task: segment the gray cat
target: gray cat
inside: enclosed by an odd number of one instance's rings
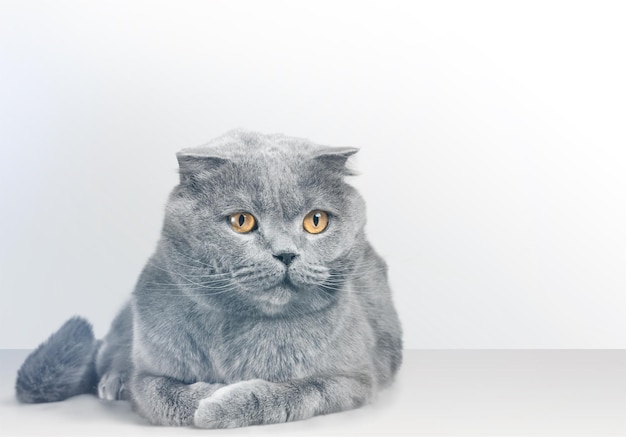
[[[357,149],[321,147],[303,139],[237,130],[228,133],[202,147],[179,151],[180,184],[174,188],[167,203],[162,235],[155,252],[143,270],[129,303],[121,310],[104,340],[95,341],[90,324],[82,318],[73,318],[32,353],[19,370],[16,386],[17,398],[23,402],[51,402],[82,393],[96,393],[105,400],[130,399],[135,410],[154,424],[222,428],[293,421],[359,407],[372,399],[377,390],[390,384],[402,360],[401,328],[389,291],[385,264],[364,237],[365,209],[361,196],[343,178],[350,173],[345,162]]]

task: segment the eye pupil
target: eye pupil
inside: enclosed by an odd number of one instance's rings
[[[315,227],[317,227],[319,226],[319,222],[322,214],[318,213],[313,216],[313,222]]]
[[[243,214],[240,214],[238,220],[239,225],[240,227],[243,226],[244,222],[245,222],[245,218]]]

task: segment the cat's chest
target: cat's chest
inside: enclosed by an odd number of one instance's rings
[[[309,321],[259,321],[240,324],[239,327],[227,322],[219,331],[214,333],[211,347],[209,352],[216,371],[225,382],[234,382],[242,380],[259,378],[271,381],[285,381],[291,379],[304,377],[327,369],[328,363],[332,362],[338,351],[334,345],[337,335],[333,327]]]
[[[135,365],[155,374],[161,374],[186,382],[195,382],[199,381],[229,383],[253,379],[262,379],[270,381],[285,381],[320,374],[332,373],[337,368],[349,368],[368,356],[368,345],[371,339],[364,319],[344,306],[325,313],[285,320],[249,319],[213,312],[199,312],[197,308],[171,305],[168,312],[141,311],[142,306],[136,305]],[[166,320],[161,314],[168,314]]]

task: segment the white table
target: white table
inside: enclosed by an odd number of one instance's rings
[[[28,352],[24,350],[0,350],[0,435],[150,435],[271,436],[314,435],[533,435],[555,436],[560,435],[626,435],[626,350],[406,350],[403,366],[394,387],[382,393],[375,403],[358,410],[286,424],[230,430],[206,431],[184,428],[153,427],[134,414],[127,403],[102,401],[85,394],[60,403],[29,405],[21,405],[14,400],[13,389],[16,371]]]

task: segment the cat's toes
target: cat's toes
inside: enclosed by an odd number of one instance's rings
[[[98,397],[105,400],[118,400],[127,399],[127,395],[122,375],[115,373],[108,373],[103,375],[98,385]]]
[[[201,400],[197,409],[194,415],[194,425],[199,428],[215,429],[218,428],[233,428],[238,426],[234,423],[230,423],[226,418],[227,415],[220,404],[210,398],[206,398]]]
[[[201,400],[194,416],[194,426],[201,428],[232,428],[266,423],[264,405],[262,405],[262,386],[268,382],[260,380],[252,380],[225,386],[216,391],[210,396]]]

